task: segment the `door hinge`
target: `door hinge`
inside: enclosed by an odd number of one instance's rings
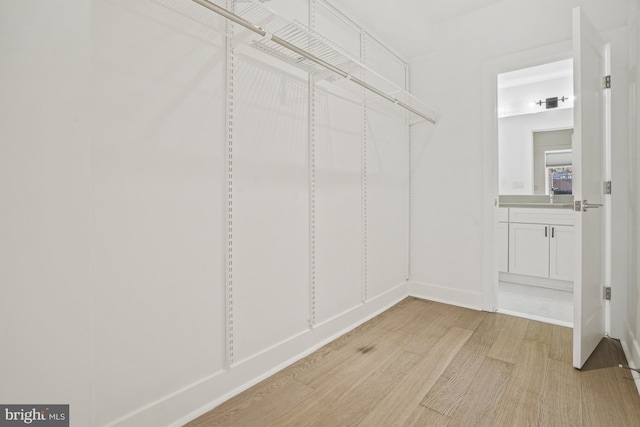
[[[604,77],[604,88],[607,89],[611,88],[611,77],[612,76],[608,75]]]
[[[606,287],[605,285],[603,296],[605,300],[610,301],[611,299],[611,287]]]
[[[612,182],[610,181],[605,181],[604,184],[604,194],[610,195],[611,193],[612,195]]]

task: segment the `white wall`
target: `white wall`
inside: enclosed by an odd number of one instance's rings
[[[427,136],[413,138],[412,152],[421,154],[414,158],[413,182],[419,182],[421,187],[414,186],[412,220],[412,281],[423,296],[492,310],[494,302],[488,295],[494,275],[489,254],[493,251],[492,234],[486,227],[493,217],[494,195],[484,196],[497,180],[497,154],[487,150],[482,139],[485,131],[485,114],[496,116],[487,108],[495,94],[484,92],[483,71],[487,65],[499,58],[520,55],[521,60],[530,51],[568,42],[571,38],[571,9],[580,5],[585,13],[612,43],[614,59],[612,74],[620,83],[612,89],[613,108],[616,112],[613,131],[614,150],[626,151],[628,146],[626,73],[627,65],[626,27],[628,2],[624,0],[606,2],[569,0],[528,2],[521,0],[507,0],[446,22],[435,28],[439,46],[431,52],[412,60],[412,92],[420,98],[427,99],[441,110],[442,118],[434,131]],[[626,231],[628,210],[616,210],[614,201],[614,234],[619,236]],[[566,55],[547,52],[548,60],[567,59]],[[625,274],[630,270],[630,264],[616,266]],[[527,66],[539,65],[533,57]],[[614,251],[620,242],[614,240]],[[451,177],[443,184],[443,176]]]
[[[316,92],[317,141],[316,146],[316,213],[317,217],[315,247],[316,286],[324,291],[316,294],[316,322],[323,323],[343,313],[363,300],[363,270],[362,245],[363,225],[361,220],[362,192],[361,174],[362,166],[362,146],[361,142],[362,122],[350,119],[362,113],[361,102],[349,92],[332,89],[327,85],[322,85]],[[323,208],[335,204],[341,209],[329,209]],[[342,298],[332,298],[337,294],[341,294]]]
[[[498,117],[514,116],[514,115],[556,111],[564,109],[573,108],[573,78],[570,76],[562,78],[548,80],[541,82],[498,88]],[[539,105],[536,103],[553,97],[568,98],[564,102],[559,99],[557,107],[553,110],[547,111],[545,104]],[[569,63],[571,67],[570,61],[564,61]]]
[[[96,399],[99,422],[120,425],[154,425],[194,415],[208,409],[406,295],[403,270],[407,244],[405,233],[389,235],[389,224],[406,223],[406,126],[403,121],[363,120],[362,97],[320,87],[311,94],[307,74],[244,45],[237,46],[231,59],[226,57],[225,38],[205,32],[200,24],[187,21],[171,10],[175,3],[104,1],[94,8],[95,36],[94,66],[97,113],[94,160],[96,188],[96,240],[102,259],[96,324],[98,377]],[[308,1],[271,1],[268,7],[280,11],[288,20],[309,21]],[[324,11],[317,27],[343,28],[338,34],[353,46],[361,35]],[[181,12],[199,19],[211,16],[211,12],[194,5]],[[232,104],[225,105],[226,78],[233,89]],[[107,314],[116,306],[121,320],[116,322]],[[366,144],[367,161],[362,165],[363,140]],[[362,246],[364,230],[372,241]],[[364,166],[369,185],[362,187]],[[385,167],[379,168],[378,151]]]
[[[377,104],[365,107],[361,90],[346,91],[319,83],[312,91],[307,74],[244,45],[227,56],[227,42],[210,12],[191,2],[167,0],[96,0],[92,2],[56,1],[44,6],[32,1],[16,0],[0,5],[2,111],[7,123],[1,130],[2,269],[2,380],[0,402],[71,403],[71,425],[159,426],[186,422],[407,296],[408,208],[408,125]],[[268,5],[290,19],[308,22],[360,54],[361,29],[313,1],[272,0]],[[366,62],[380,67],[381,74],[403,85],[407,67],[397,56],[369,39]],[[318,18],[308,8],[313,3],[318,7]]]
[[[92,141],[91,162],[93,227],[94,347],[96,425],[105,425],[223,369],[222,267],[222,184],[224,150],[224,38],[203,33],[202,26],[183,18],[154,2],[94,1],[92,9]]]
[[[69,404],[74,425],[93,425],[92,354],[92,284],[90,276],[90,143],[89,108],[90,44],[89,5],[84,1],[53,1],[18,0],[0,2],[0,113],[2,117],[0,128],[0,343],[0,401],[4,404]]]

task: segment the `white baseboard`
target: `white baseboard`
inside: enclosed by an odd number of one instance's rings
[[[640,369],[640,342],[626,323],[624,326],[624,337],[621,341],[622,346],[629,365],[631,367],[635,369]],[[631,371],[637,389],[640,395],[640,373],[635,371]]]
[[[156,427],[160,426],[179,427],[216,407],[225,401],[247,389],[309,354],[386,310],[408,296],[408,284],[403,282],[390,290],[344,313],[298,335],[271,347],[252,357],[235,364],[228,370],[215,373],[192,384],[158,401],[152,403],[112,423],[106,427]]]
[[[441,286],[413,281],[409,283],[409,295],[414,297],[463,307],[478,310],[482,310],[482,292],[475,292],[467,291]]]
[[[509,273],[503,272],[499,272],[499,281],[542,287],[570,292],[573,292],[574,284],[572,281],[568,281],[552,279],[547,278],[523,275]]]
[[[573,328],[573,322],[567,322],[555,319],[524,313],[502,309],[497,309],[496,312],[499,313],[510,315],[510,316],[519,317],[531,320],[547,323],[561,326],[571,328]]]

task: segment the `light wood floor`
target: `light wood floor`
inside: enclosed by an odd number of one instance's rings
[[[640,397],[629,372],[618,367],[619,363],[627,364],[619,342],[605,338],[581,372],[571,366],[572,331],[568,328],[495,313],[480,312],[409,297],[384,313],[188,424],[189,427],[206,426],[544,426],[640,426]]]

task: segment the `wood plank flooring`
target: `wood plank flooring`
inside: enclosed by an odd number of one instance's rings
[[[409,297],[385,312],[308,356],[189,423],[187,427],[232,426],[513,426],[640,426],[640,397],[629,372],[618,367],[619,363],[627,363],[618,341],[604,338],[581,372],[571,366],[572,331],[568,328],[495,313],[481,312]]]

